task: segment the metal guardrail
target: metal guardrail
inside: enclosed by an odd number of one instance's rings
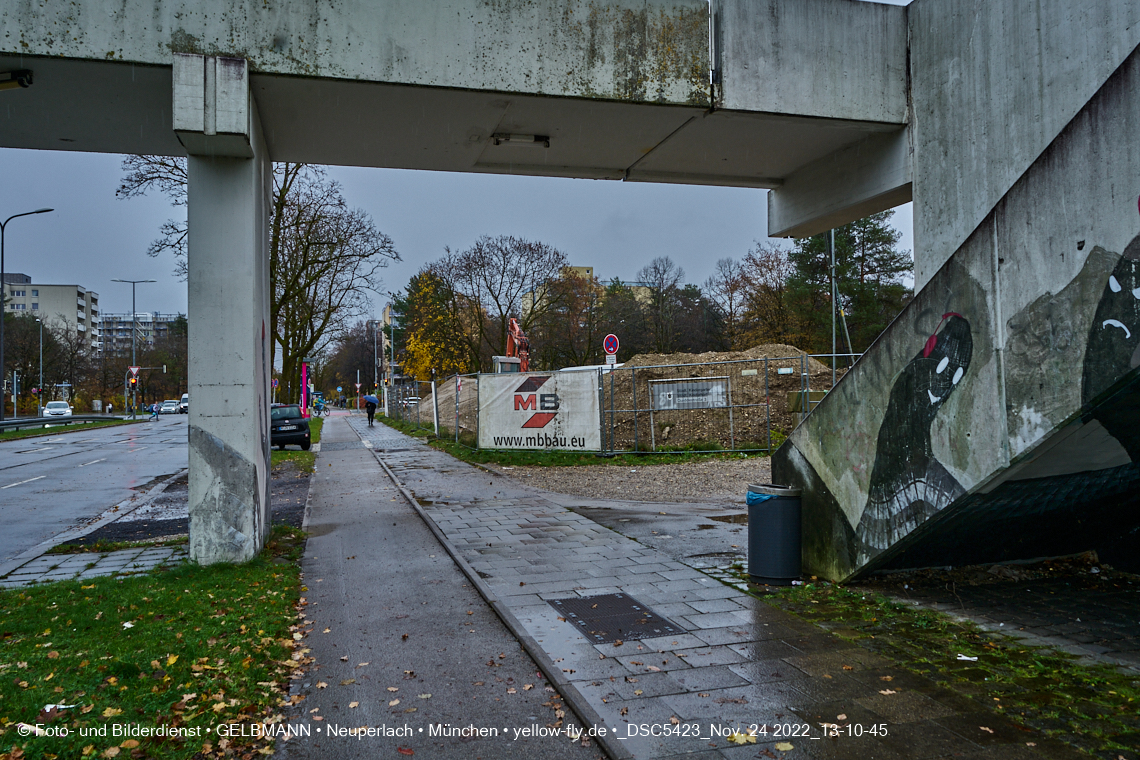
[[[74,415],[69,417],[45,417],[23,418],[0,422],[0,431],[15,430],[31,428],[96,422],[121,421],[122,418],[112,415]]]

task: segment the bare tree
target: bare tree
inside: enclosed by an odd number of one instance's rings
[[[548,296],[555,305],[545,310],[535,320],[536,333],[532,337],[537,343],[532,359],[537,357],[539,366],[549,369],[556,369],[567,366],[578,366],[601,361],[602,332],[600,316],[604,290],[596,277],[581,277],[568,270],[564,276],[547,284]]]
[[[794,330],[794,318],[787,302],[788,281],[795,270],[786,250],[769,244],[757,242],[753,249],[746,254],[741,266],[741,275],[744,280],[746,289],[743,296],[741,324],[741,341],[750,345],[772,342],[785,343],[791,341]]]
[[[322,168],[303,164],[282,163],[274,164],[270,248],[271,323],[274,331],[273,359],[281,349],[282,377],[281,398],[290,399],[298,397],[300,364],[304,357],[322,352],[331,340],[368,309],[368,292],[381,290],[380,269],[400,257],[391,238],[377,230],[370,216],[361,210],[349,208],[338,183],[329,179]],[[186,206],[186,159],[155,156],[128,156],[123,163],[124,177],[116,194],[121,198],[139,197],[154,190],[165,194],[174,206]],[[176,276],[186,279],[187,228],[184,220],[168,220],[146,252],[151,256],[172,252],[176,259]]]
[[[748,287],[743,268],[740,263],[731,258],[723,258],[717,261],[713,275],[704,284],[704,295],[714,303],[721,313],[723,320],[724,337],[731,348],[744,348],[738,344],[737,338],[740,331],[740,323],[743,312],[743,303]]]
[[[454,294],[460,307],[468,312],[461,316],[463,324],[474,327],[477,332],[479,347],[487,346],[492,354],[503,355],[506,349],[509,319],[516,316],[525,332],[529,330],[539,316],[558,305],[561,296],[559,289],[547,287],[549,283],[559,277],[567,262],[566,254],[544,243],[507,236],[482,236],[469,248],[455,254],[447,249],[444,258],[434,266],[434,271],[442,277]],[[528,294],[533,305],[524,311],[522,307],[523,297]]]
[[[275,340],[282,352],[282,398],[294,398],[299,388],[300,364],[305,356],[325,351],[333,337],[342,333],[369,308],[367,292],[381,290],[380,270],[391,260],[400,260],[392,239],[376,229],[369,215],[359,209],[350,209],[341,193],[339,184],[329,180],[322,169],[299,164],[280,164],[275,171],[273,217],[270,240],[272,301],[271,314]]]
[[[657,257],[637,272],[637,279],[649,287],[650,295],[648,306],[653,349],[659,353],[671,353],[676,350],[677,326],[677,318],[681,311],[680,294],[685,276],[684,270],[678,266],[668,257]]]
[[[124,175],[115,195],[121,199],[141,197],[154,190],[166,196],[174,207],[185,207],[187,202],[187,172],[185,159],[177,157],[131,155],[125,158],[122,167]],[[175,275],[184,282],[187,277],[186,248],[187,234],[187,222],[184,217],[180,219],[169,219],[160,226],[160,236],[151,243],[146,253],[153,258],[167,251],[175,255]]]

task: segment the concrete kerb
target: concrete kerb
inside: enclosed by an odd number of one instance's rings
[[[545,676],[558,690],[584,727],[600,725],[604,723],[600,715],[593,709],[529,633],[452,544],[441,530],[381,458],[379,452],[372,451],[377,461],[412,508],[420,517],[460,569],[496,614],[503,622],[538,666]],[[608,735],[593,737],[611,760],[632,760],[633,755],[622,745]]]
[[[188,469],[182,469],[152,488],[140,499],[136,499],[132,505],[132,497],[127,499],[108,509],[91,523],[85,526],[65,532],[42,542],[0,565],[0,578],[4,578],[17,569],[43,555],[50,549],[69,540],[82,537],[149,504],[176,480],[187,473]]]

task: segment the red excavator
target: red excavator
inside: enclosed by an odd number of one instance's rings
[[[517,357],[520,361],[519,372],[529,372],[529,362],[530,344],[517,319],[510,317],[509,322],[506,349],[506,357]]]

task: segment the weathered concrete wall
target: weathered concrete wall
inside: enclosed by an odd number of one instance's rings
[[[256,107],[249,98],[248,84],[243,98],[250,102],[248,139],[253,158],[209,155],[212,146],[207,138],[192,143],[207,154],[188,156],[188,344],[190,408],[189,413],[189,522],[191,558],[202,564],[251,560],[261,549],[269,528],[270,412],[270,348],[273,327],[269,324],[269,278],[268,231],[272,165],[263,138]],[[212,135],[224,143],[227,135]]]
[[[1138,50],[1115,72],[927,284],[912,303],[774,457],[776,481],[805,485],[805,559],[810,572],[837,579],[876,567],[1005,559],[1092,549],[1140,525],[1140,514],[1120,510],[1120,498],[1136,499],[1140,481],[1140,173],[1140,54]],[[1067,520],[1083,528],[1058,531]]]
[[[813,117],[857,119],[878,123],[883,131],[868,131],[849,144],[792,169],[768,196],[768,235],[774,237],[806,237],[911,200],[910,134],[901,128],[909,121],[907,66],[907,7],[845,0],[715,0],[712,4],[714,35],[713,53],[720,79],[717,107],[748,111],[801,113]]]
[[[19,0],[0,6],[0,53],[102,59],[169,66],[172,53],[178,52],[246,58],[254,72],[442,87],[679,104],[708,104],[708,13],[706,0],[605,0],[601,2],[509,0],[405,0],[326,2],[315,0],[267,3],[256,0],[76,0],[62,4]]]
[[[927,283],[1140,41],[1140,5],[1132,0],[1040,0],[1033,3],[985,0],[917,0],[909,6],[911,82],[913,102],[915,275],[917,288]]]
[[[721,81],[718,106],[727,109],[781,113],[904,124],[907,119],[907,11],[906,7],[846,0],[713,0],[712,8],[715,20],[715,58]]]

